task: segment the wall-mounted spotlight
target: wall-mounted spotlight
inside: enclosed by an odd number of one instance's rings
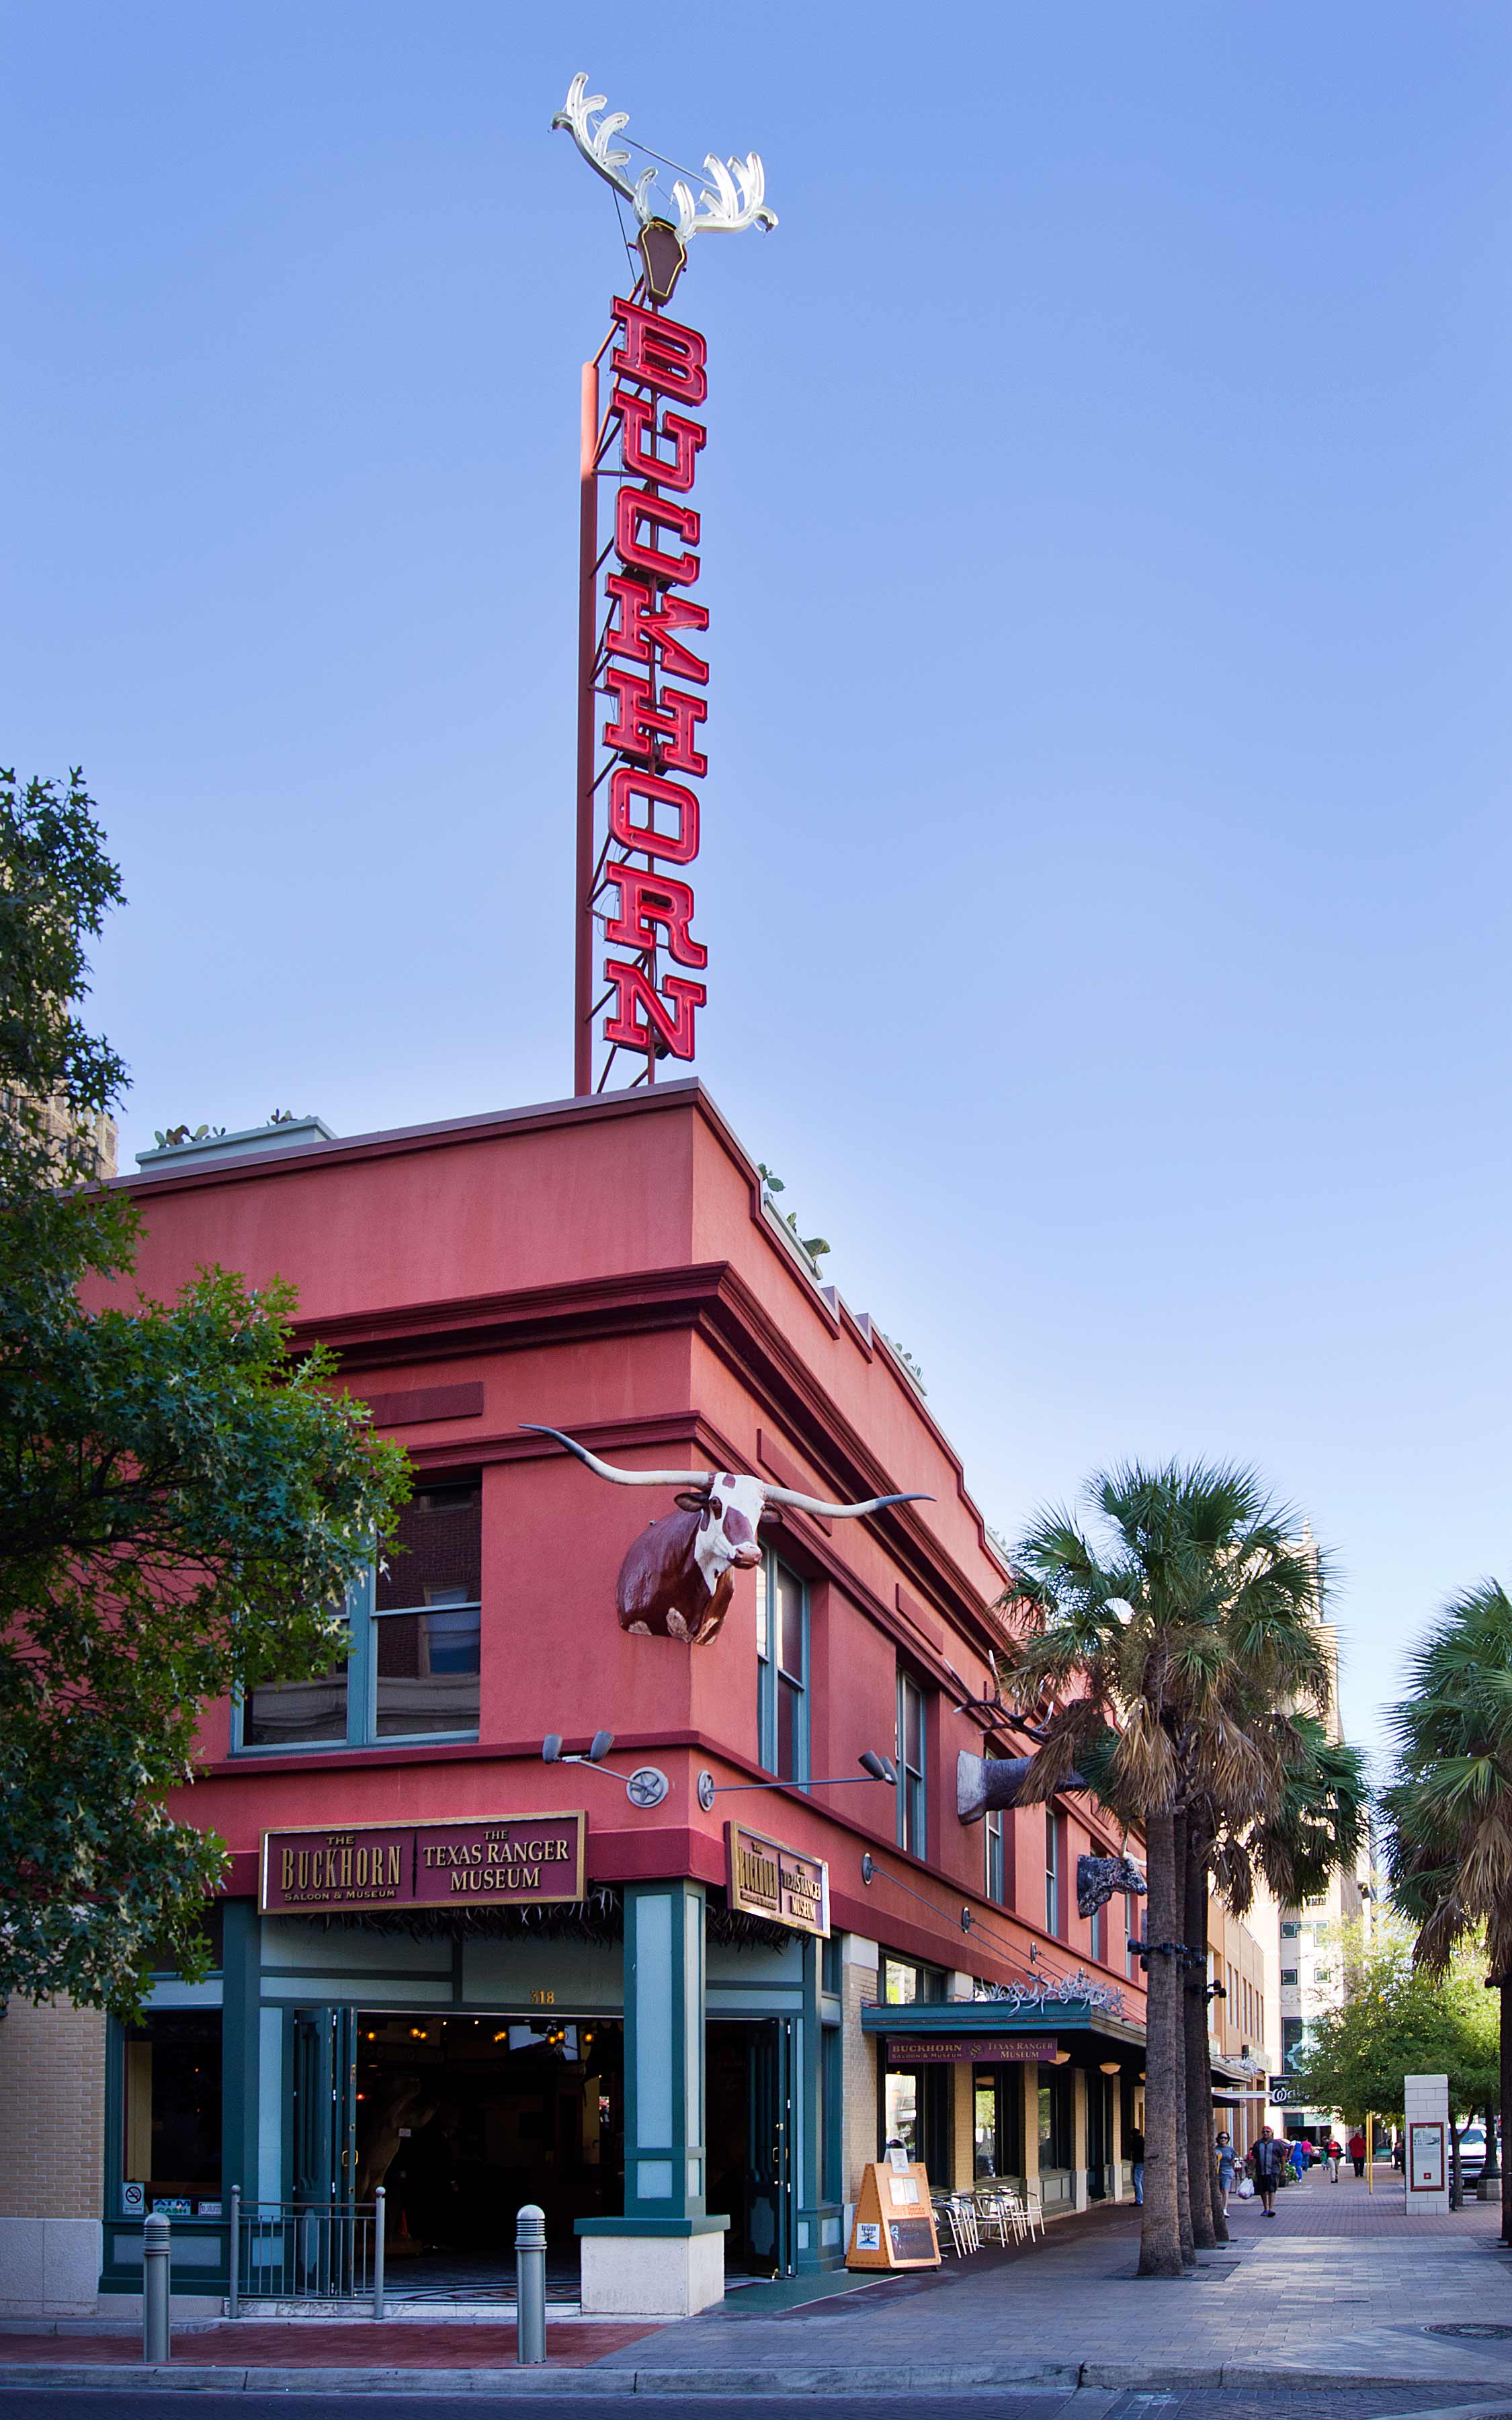
[[[742,1784],[716,1785],[712,1773],[704,1769],[698,1774],[696,1786],[699,1804],[704,1812],[712,1811],[717,1795],[779,1788],[812,1788],[854,1785],[858,1776],[822,1777],[799,1783],[787,1780],[777,1780]],[[898,1784],[896,1767],[889,1758],[869,1750],[861,1753],[857,1761],[862,1768],[861,1778],[880,1781],[893,1788]]]
[[[573,1764],[603,1773],[605,1777],[623,1782],[631,1804],[645,1810],[658,1806],[669,1796],[671,1785],[667,1776],[659,1768],[648,1765],[638,1767],[626,1776],[605,1767],[602,1761],[613,1747],[615,1735],[606,1730],[595,1731],[587,1753],[563,1751],[562,1734],[548,1734],[542,1745],[543,1762]]]

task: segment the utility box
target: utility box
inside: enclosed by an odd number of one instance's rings
[[[1409,2212],[1447,2213],[1450,2207],[1450,2139],[1447,2075],[1407,2075],[1404,2080],[1406,2149],[1406,2197]]]

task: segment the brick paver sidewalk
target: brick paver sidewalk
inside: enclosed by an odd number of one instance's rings
[[[1112,2210],[1059,2224],[1032,2247],[985,2251],[969,2260],[779,2308],[751,2292],[733,2292],[719,2310],[671,2326],[549,2321],[549,2363],[609,2392],[887,2393],[1024,2381],[1093,2387],[1240,2385],[1297,2391],[1327,2381],[1497,2390],[1512,2403],[1512,2257],[1498,2250],[1499,2210],[1476,2204],[1447,2219],[1407,2215],[1400,2180],[1379,2172],[1376,2190],[1318,2171],[1279,2196],[1275,2220],[1264,2220],[1257,2202],[1232,2204],[1230,2245],[1204,2257],[1195,2279],[1137,2280],[1137,2213]],[[416,2389],[455,2380],[496,2388],[534,2378],[515,2368],[515,2328],[493,2320],[361,2322],[244,2320],[178,2331],[174,2351],[179,2383],[296,2383],[315,2376],[378,2386],[398,2372]],[[132,2334],[31,2336],[0,2332],[0,2374],[39,2380],[138,2364],[141,2337]]]
[[[517,2341],[515,2326],[506,2323],[266,2321],[247,2319],[210,2328],[175,2328],[175,2360],[193,2367],[467,2370],[504,2369],[515,2366]],[[140,2364],[143,2355],[139,2326],[129,2335],[0,2335],[0,2365],[47,2363],[96,2366]],[[625,2350],[655,2331],[651,2324],[548,2321],[548,2366],[581,2369],[612,2350]]]
[[[1317,2374],[1355,2372],[1379,2380],[1512,2383],[1512,2256],[1498,2252],[1499,2210],[1476,2204],[1446,2218],[1407,2216],[1401,2180],[1380,2170],[1374,2193],[1350,2175],[1335,2185],[1319,2169],[1279,2195],[1275,2220],[1264,2220],[1257,2201],[1230,2204],[1231,2244],[1204,2257],[1196,2279],[1137,2280],[1137,2213],[1062,2235],[1054,2224],[1029,2258],[985,2252],[921,2281],[917,2276],[769,2316],[742,2317],[739,2298],[604,2363],[647,2372],[702,2368],[717,2357],[781,2366],[800,2359],[837,2366],[918,2361],[943,2347],[960,2361],[1020,2350],[1048,2362],[1082,2363],[1085,2385],[1127,2383],[1130,2364],[1196,2385],[1233,2369],[1299,2386]],[[1430,2336],[1427,2326],[1506,2327],[1506,2338]]]

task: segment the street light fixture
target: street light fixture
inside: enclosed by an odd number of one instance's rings
[[[854,1785],[858,1776],[820,1777],[801,1782],[781,1779],[740,1784],[717,1785],[711,1772],[705,1769],[698,1773],[696,1788],[699,1805],[704,1812],[711,1812],[717,1795],[780,1788],[811,1788]],[[857,1761],[863,1769],[860,1778],[880,1781],[891,1787],[897,1786],[897,1771],[891,1759],[869,1750],[861,1753]]]
[[[638,1767],[626,1776],[604,1766],[602,1761],[614,1745],[614,1734],[602,1729],[594,1734],[588,1752],[565,1752],[561,1734],[548,1734],[543,1742],[542,1760],[548,1764],[565,1763],[602,1773],[605,1777],[624,1782],[629,1803],[645,1810],[660,1805],[670,1795],[671,1784],[665,1773],[651,1764]]]

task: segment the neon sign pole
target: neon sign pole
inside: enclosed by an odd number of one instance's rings
[[[705,1003],[707,951],[689,930],[696,902],[687,873],[698,854],[705,754],[701,745],[709,664],[696,648],[708,626],[708,611],[687,593],[700,579],[701,516],[690,500],[707,431],[687,413],[707,398],[706,349],[701,333],[666,314],[694,234],[773,226],[760,158],[703,162],[708,183],[696,196],[683,176],[672,183],[671,216],[655,209],[656,166],[629,180],[629,152],[611,146],[627,122],[577,75],[552,127],[566,128],[585,161],[637,213],[640,272],[630,297],[614,297],[610,330],[582,374],[580,436],[579,623],[574,1019],[574,1094],[603,1091],[621,1049],[645,1058],[635,1082],[654,1083],[658,1057],[694,1057],[696,1012]],[[615,483],[613,534],[601,546],[599,486]],[[600,365],[608,351],[612,382],[607,412],[600,410]],[[594,1081],[595,1041],[609,1046]],[[601,725],[601,699],[613,707]]]

